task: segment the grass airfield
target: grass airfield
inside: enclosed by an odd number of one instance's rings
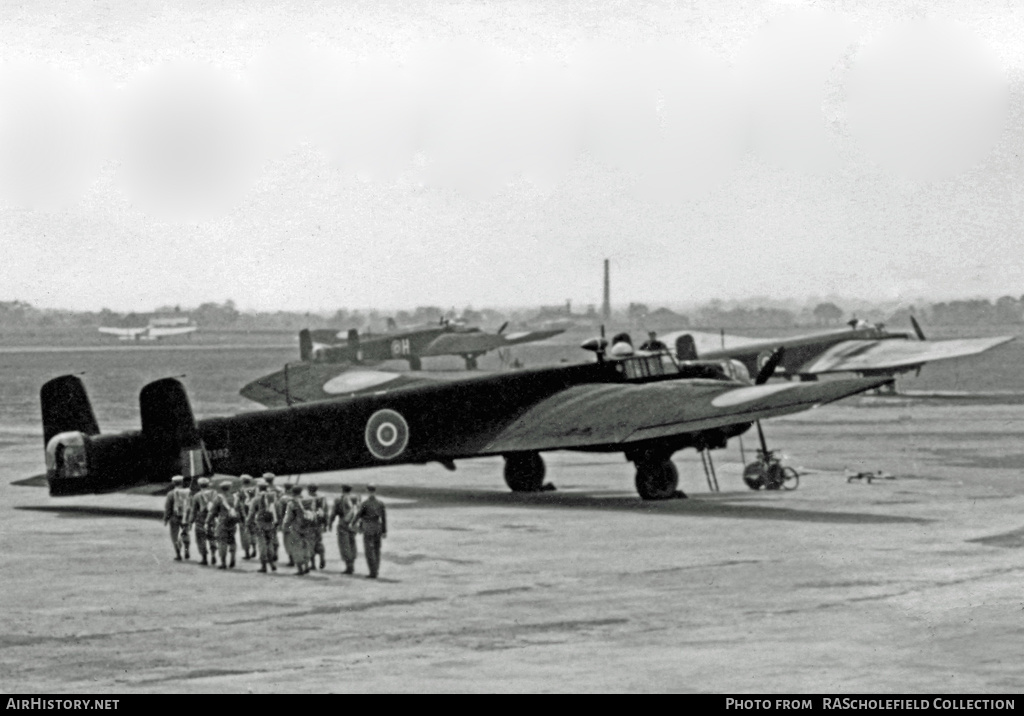
[[[547,453],[548,475],[558,492],[512,496],[503,485],[500,459],[464,460],[453,474],[434,464],[334,473],[312,477],[332,498],[341,482],[375,483],[390,512],[380,580],[368,580],[361,553],[355,577],[342,576],[334,535],[327,535],[328,570],[299,578],[288,568],[267,576],[246,560],[227,573],[190,562],[177,563],[161,520],[163,498],[127,494],[53,499],[42,489],[9,484],[42,471],[42,446],[36,434],[7,432],[0,443],[0,611],[0,690],[14,692],[666,691],[671,692],[1017,692],[1024,689],[1024,658],[1020,654],[1024,606],[1024,405],[863,397],[764,423],[769,442],[804,472],[797,492],[752,492],[743,485],[737,440],[715,455],[721,492],[710,494],[697,456],[691,451],[675,455],[688,500],[643,504],[632,489],[632,466],[617,455]],[[847,483],[844,469],[891,472],[893,480]],[[745,438],[748,460],[757,439],[752,431]]]

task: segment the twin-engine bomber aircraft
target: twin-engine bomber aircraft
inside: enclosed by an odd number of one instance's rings
[[[123,341],[156,341],[166,337],[191,334],[197,330],[197,326],[186,317],[172,317],[170,318],[154,318],[150,320],[147,326],[127,328],[111,327],[99,327],[98,331],[103,334],[116,336]]]
[[[53,496],[107,492],[169,481],[174,474],[298,474],[398,464],[438,462],[453,470],[455,460],[481,456],[504,456],[504,479],[513,491],[541,491],[546,470],[540,452],[563,449],[598,452],[621,452],[636,465],[636,489],[644,500],[674,497],[679,475],[670,458],[677,450],[719,448],[763,418],[798,412],[882,385],[886,379],[848,379],[817,383],[754,384],[730,376],[721,364],[678,364],[668,352],[606,359],[603,338],[584,345],[597,353],[597,362],[470,377],[452,382],[432,381],[295,406],[195,421],[183,385],[169,377],[146,385],[140,393],[142,430],[102,435],[80,378],[68,375],[49,380],[41,390],[47,481]],[[766,381],[778,359],[772,359],[757,383]]]
[[[812,381],[822,374],[848,372],[866,376],[882,376],[893,377],[898,374],[920,369],[925,363],[977,354],[1014,339],[1010,336],[987,338],[928,341],[915,318],[911,319],[917,340],[910,340],[909,334],[887,332],[881,324],[875,325],[854,319],[849,322],[851,328],[790,338],[768,339],[739,339],[739,345],[702,352],[699,358],[710,360],[730,359],[739,361],[754,375],[774,350],[783,346],[785,354],[777,370],[777,376]],[[688,331],[681,331],[662,336],[662,340],[672,342],[680,360],[696,360],[698,356],[696,343]],[[886,389],[895,390],[895,383],[890,382]]]
[[[304,330],[300,332],[300,360],[329,363],[371,364],[393,359],[408,360],[411,370],[421,370],[422,358],[449,355],[463,356],[467,369],[477,369],[477,358],[492,350],[518,344],[543,340],[562,333],[565,329],[506,333],[507,322],[494,334],[486,333],[475,327],[468,327],[459,323],[443,320],[437,325],[399,330],[393,320],[389,319],[390,333],[378,335],[361,335],[354,328],[345,334],[329,329]]]

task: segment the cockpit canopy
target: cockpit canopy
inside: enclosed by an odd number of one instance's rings
[[[667,375],[675,375],[679,374],[679,367],[668,352],[656,354],[633,355],[625,357],[617,362],[617,367],[628,380],[636,380]]]

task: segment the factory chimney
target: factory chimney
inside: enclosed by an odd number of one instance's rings
[[[604,283],[603,294],[602,315],[602,319],[605,323],[609,322],[611,314],[610,299],[609,259],[604,259]]]

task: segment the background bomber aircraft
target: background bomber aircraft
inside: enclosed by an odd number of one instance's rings
[[[620,452],[636,466],[635,487],[644,500],[675,497],[679,477],[671,454],[688,446],[702,451],[721,447],[763,418],[794,413],[883,385],[886,379],[851,378],[820,383],[764,384],[780,356],[772,358],[754,383],[737,378],[746,373],[734,362],[679,364],[668,352],[606,358],[604,339],[594,339],[583,345],[596,353],[598,361],[485,375],[468,374],[459,381],[422,381],[399,387],[373,390],[343,398],[196,421],[182,383],[170,377],[145,385],[140,394],[142,430],[102,435],[80,378],[68,374],[48,381],[41,390],[46,467],[51,496],[108,492],[167,481],[175,474],[298,474],[398,464],[437,462],[452,470],[457,459],[503,455],[505,481],[514,492],[543,490],[545,467],[541,452],[564,449],[594,452]]]
[[[855,319],[849,322],[850,328],[795,337],[772,339],[727,338],[735,345],[699,351],[699,359],[728,359],[740,361],[752,374],[756,373],[775,349],[785,347],[785,353],[775,374],[790,379],[796,377],[804,381],[814,381],[821,374],[851,372],[867,377],[880,376],[893,377],[901,373],[917,370],[929,362],[978,354],[1001,344],[1014,340],[1014,336],[931,341],[927,340],[917,320],[911,315],[911,320],[917,340],[911,340],[910,334],[887,332],[882,324],[874,325]],[[663,335],[662,340],[674,345],[679,360],[694,360],[698,358],[698,344],[691,332],[681,331]],[[884,388],[895,391],[895,382],[889,382]]]
[[[304,330],[300,332],[300,356],[302,361],[333,363],[369,364],[396,359],[408,360],[411,370],[421,370],[422,358],[450,355],[462,356],[468,369],[477,369],[477,358],[492,350],[518,344],[543,340],[562,333],[564,329],[505,333],[507,322],[494,334],[483,332],[478,328],[443,319],[436,325],[399,330],[393,319],[388,319],[389,333],[377,335],[360,335],[355,328],[343,333],[329,329]]]

